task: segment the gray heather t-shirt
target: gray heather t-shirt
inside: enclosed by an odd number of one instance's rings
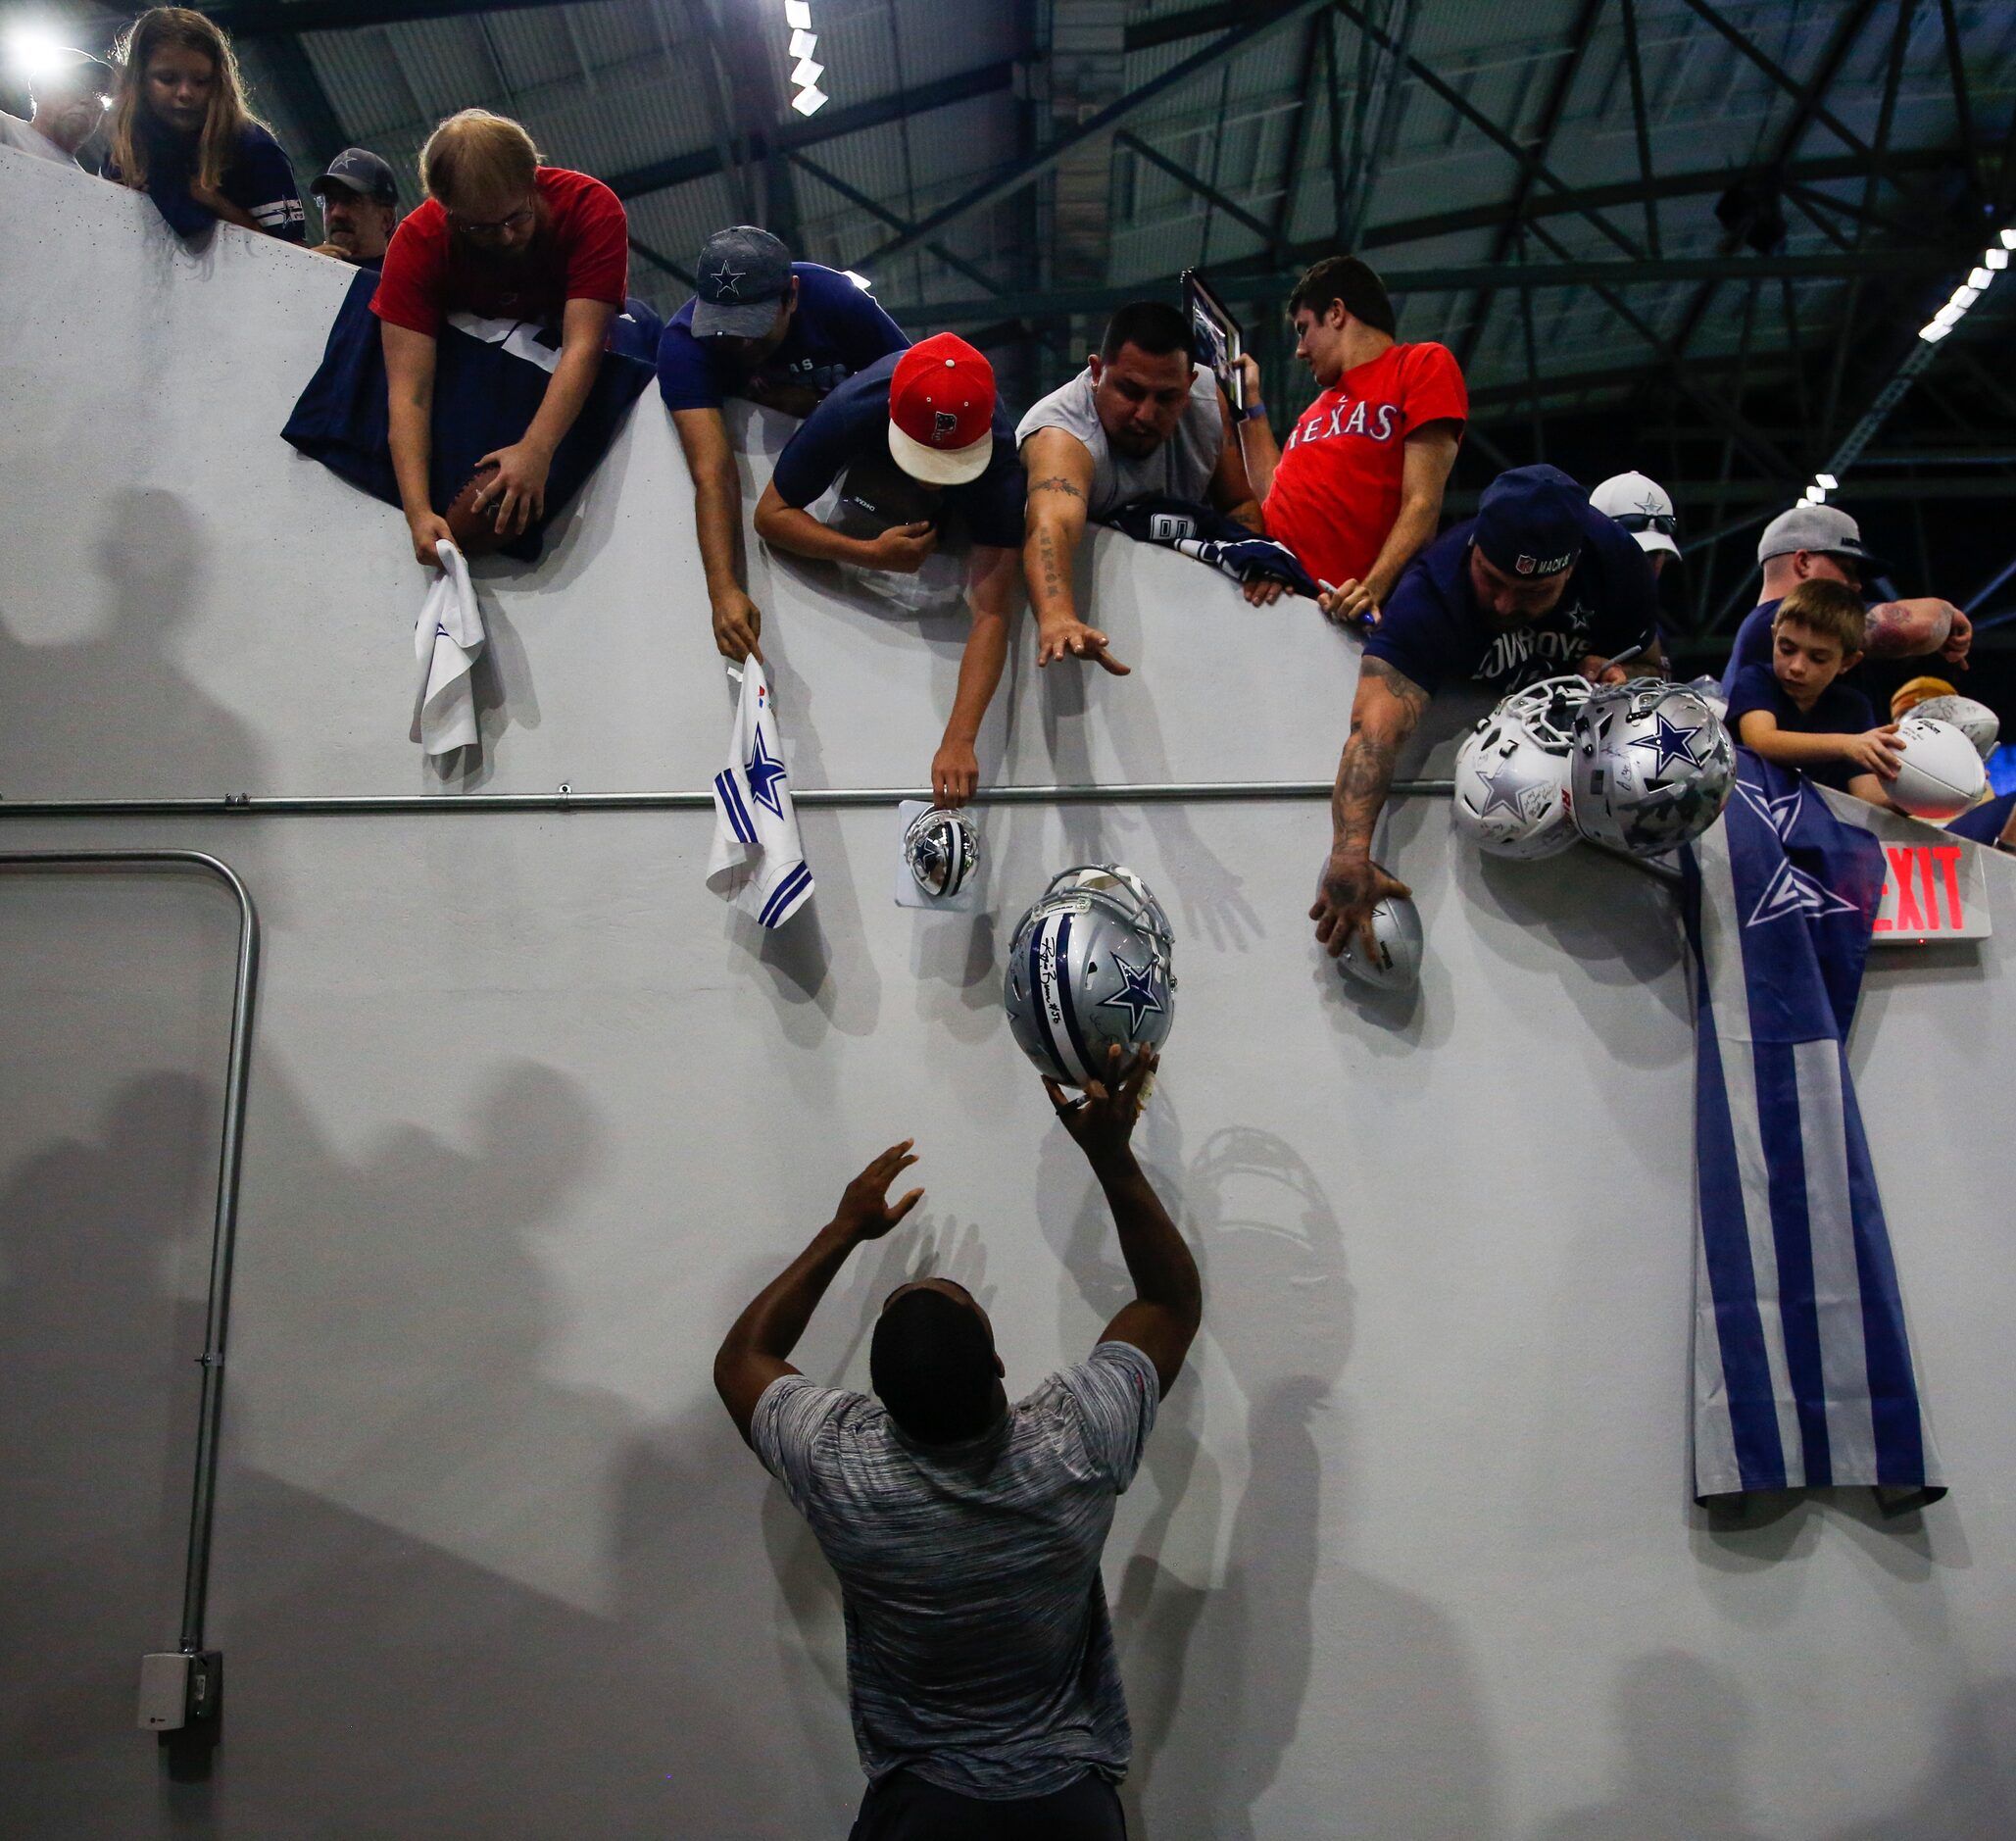
[[[1157,1376],[1147,1355],[1129,1344],[1105,1341],[1085,1363],[1053,1374],[985,1437],[954,1448],[910,1444],[874,1399],[786,1375],[760,1398],[750,1428],[755,1451],[807,1519],[842,1585],[852,1717],[862,1767],[872,1782],[901,1767],[951,1791],[991,1800],[1049,1795],[1091,1769],[1117,1781],[1127,1766],[1132,1743],[1099,1564],[1117,1499],[1133,1479],[1159,1402]]]
[[[1113,454],[1096,412],[1090,368],[1031,407],[1015,429],[1018,449],[1038,428],[1058,427],[1075,436],[1092,454],[1094,470],[1088,516],[1099,521],[1135,499],[1153,493],[1203,503],[1218,462],[1224,437],[1219,395],[1212,372],[1199,368],[1194,373],[1190,402],[1171,439],[1145,459]]]

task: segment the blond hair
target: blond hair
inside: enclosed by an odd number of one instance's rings
[[[210,59],[217,76],[199,137],[194,181],[202,187],[217,190],[237,154],[239,139],[247,125],[265,125],[247,104],[240,71],[227,33],[198,11],[176,7],[157,7],[141,15],[122,37],[113,55],[120,76],[108,128],[111,156],[124,185],[144,191],[149,179],[148,144],[138,129],[147,66],[157,51],[174,46],[194,50]]]
[[[542,156],[527,130],[517,122],[479,108],[468,108],[447,118],[436,126],[421,151],[419,166],[423,189],[444,206],[460,193],[488,184],[516,194],[532,188]]]
[[[1782,599],[1772,622],[1773,634],[1786,622],[1795,622],[1841,645],[1844,657],[1863,651],[1867,616],[1860,593],[1841,582],[1815,576],[1801,581]]]

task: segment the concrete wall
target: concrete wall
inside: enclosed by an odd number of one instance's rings
[[[1997,940],[1878,962],[1854,1048],[1920,1358],[1954,1492],[1925,1516],[1890,1523],[1848,1499],[1724,1530],[1687,1500],[1692,1033],[1673,914],[1658,884],[1603,860],[1489,867],[1454,849],[1441,805],[1400,807],[1388,848],[1421,898],[1431,959],[1416,1002],[1361,1002],[1318,956],[1303,919],[1326,828],[1316,803],[989,810],[990,912],[919,917],[892,907],[893,812],[808,813],[812,916],[765,939],[704,890],[705,814],[0,822],[0,848],[166,841],[217,850],[247,875],[270,928],[253,1074],[211,1637],[227,1656],[225,1736],[207,1782],[172,1782],[130,1712],[137,1655],[172,1643],[234,916],[208,885],[116,876],[0,879],[0,1317],[9,1512],[0,1521],[0,1825],[19,1836],[796,1837],[842,1833],[860,1787],[845,1716],[838,1600],[813,1544],[736,1439],[708,1383],[718,1334],[876,1148],[914,1132],[929,1192],[917,1221],[844,1276],[800,1352],[808,1371],[864,1383],[868,1314],[898,1274],[932,1260],[986,1299],[1014,1383],[1083,1351],[1123,1293],[1108,1222],[999,1016],[1003,935],[1052,869],[1109,854],[1146,873],[1177,918],[1180,1018],[1143,1144],[1205,1266],[1208,1322],[1117,1521],[1106,1564],[1138,1736],[1129,1807],[1149,1836],[1981,1836],[2009,1826],[2016,1702],[2016,1441],[2006,1405],[2012,891],[1996,863]],[[275,432],[316,358],[345,272],[230,230],[191,255],[132,197],[0,152],[1,795],[406,792],[434,784],[407,738],[418,574],[397,519],[285,450]],[[497,790],[700,788],[727,722],[676,445],[650,398],[541,568],[482,567],[496,663],[479,782]],[[1355,648],[1303,611],[1255,613],[1191,565],[1101,538],[1093,603],[1134,678],[1015,669],[982,754],[999,779],[1327,776],[1354,677]],[[798,785],[919,784],[952,692],[960,622],[909,622],[760,550],[753,565]],[[785,428],[748,427],[752,483]]]

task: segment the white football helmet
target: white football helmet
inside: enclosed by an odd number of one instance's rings
[[[1574,714],[1591,696],[1591,684],[1578,674],[1544,679],[1503,699],[1464,741],[1455,761],[1452,819],[1456,828],[1485,852],[1523,861],[1549,857],[1569,847],[1577,836],[1570,810],[1569,764]]]
[[[1694,690],[1654,678],[1639,678],[1595,690],[1575,716],[1570,788],[1574,822],[1584,836],[1638,858],[1665,855],[1703,833],[1721,814],[1735,784],[1733,748],[1725,724]]]
[[[1353,932],[1338,960],[1342,971],[1371,987],[1388,990],[1407,990],[1417,986],[1423,955],[1423,931],[1417,909],[1409,898],[1396,895],[1383,898],[1372,910],[1371,922],[1377,957],[1367,958]]]
[[[1061,1083],[1082,1088],[1091,1077],[1105,1078],[1108,1048],[1116,1042],[1126,1051],[1162,1045],[1173,1022],[1172,934],[1160,905],[1132,872],[1117,866],[1089,864],[1061,871],[1021,919],[1011,936],[1004,981],[1004,1001],[1013,1038],[1039,1070]]]
[[[904,840],[905,859],[918,887],[927,895],[940,900],[958,895],[979,866],[978,830],[964,812],[933,808],[916,817],[906,829]]]

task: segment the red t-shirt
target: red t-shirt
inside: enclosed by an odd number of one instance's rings
[[[1349,371],[1303,414],[1288,437],[1263,509],[1266,534],[1286,544],[1315,576],[1334,585],[1363,578],[1382,549],[1401,506],[1405,435],[1428,422],[1467,420],[1467,390],[1453,354],[1437,342],[1393,345],[1375,359]]]
[[[507,257],[452,236],[442,205],[431,197],[401,222],[390,242],[371,308],[380,319],[437,338],[443,319],[454,313],[543,322],[557,319],[571,298],[624,304],[627,278],[627,220],[622,204],[605,183],[578,172],[541,167],[535,182],[548,217],[527,253]]]

